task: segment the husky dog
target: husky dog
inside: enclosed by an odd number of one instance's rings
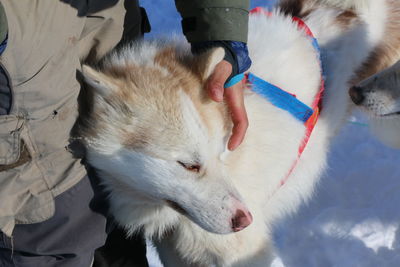
[[[396,64],[368,78],[350,89],[350,96],[354,103],[366,110],[369,115],[370,126],[373,133],[386,145],[396,148],[400,148],[400,60]]]
[[[321,67],[317,51],[308,35],[293,21],[292,16],[302,17],[317,38],[323,53],[326,85],[320,117],[300,158],[298,152],[306,134],[306,128],[303,123],[251,90],[251,83],[244,96],[250,124],[244,141],[236,151],[228,151],[226,145],[232,126],[226,105],[209,100],[204,88],[205,82],[224,55],[224,50],[218,48],[197,56],[192,55],[188,46],[183,40],[164,42],[143,42],[131,45],[108,56],[97,69],[84,65],[83,72],[87,85],[93,89],[93,102],[90,113],[82,117],[80,134],[87,149],[87,160],[96,170],[110,193],[109,199],[113,216],[128,232],[143,231],[146,237],[154,240],[164,266],[269,266],[273,257],[273,245],[271,239],[272,227],[284,216],[295,211],[301,203],[311,197],[314,187],[325,168],[330,141],[346,119],[349,100],[347,91],[354,79],[358,79],[380,60],[373,53],[389,53],[390,49],[376,51],[385,40],[386,22],[398,1],[375,0],[365,1],[301,0],[295,1],[283,1],[271,15],[255,14],[250,17],[248,46],[253,63],[250,72],[294,95],[304,104],[311,106],[321,86]],[[290,172],[287,183],[281,184]]]

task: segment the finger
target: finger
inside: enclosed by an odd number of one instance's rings
[[[233,124],[232,134],[228,143],[228,149],[233,150],[237,148],[242,142],[246,133],[248,126],[248,120],[246,110],[244,104],[243,90],[244,88],[244,81],[241,82],[231,87],[225,89],[225,100],[230,111]]]
[[[219,63],[216,66],[213,72],[209,78],[206,85],[206,89],[211,99],[215,101],[219,102],[223,101],[224,93],[224,89],[225,91],[224,85],[226,81],[229,77],[232,71],[232,67],[230,63],[224,60]]]

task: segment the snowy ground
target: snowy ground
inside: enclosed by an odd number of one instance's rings
[[[330,155],[329,169],[321,181],[315,196],[309,204],[303,206],[297,214],[280,223],[275,232],[274,238],[279,256],[274,263],[274,267],[400,267],[400,151],[391,149],[382,145],[370,135],[362,117],[357,115],[355,123],[349,122],[336,139]],[[150,36],[168,35],[175,33],[181,34],[179,17],[171,0],[142,0],[142,5],[147,9],[153,29]],[[148,256],[151,267],[161,266],[154,251],[150,247]],[[252,1],[252,6],[266,5],[272,1]]]
[[[275,234],[275,241],[284,266],[298,266],[379,267],[400,267],[400,166],[400,151],[385,147],[371,137],[366,126],[349,123],[335,141],[330,157],[329,164],[330,168],[322,180],[315,196],[308,205],[304,205],[296,215],[288,219],[280,225]]]

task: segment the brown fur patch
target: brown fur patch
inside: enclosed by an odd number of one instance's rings
[[[294,17],[298,17],[304,19],[308,16],[314,11],[318,8],[326,4],[322,4],[315,0],[283,0],[279,2],[279,6],[285,15],[288,15]],[[337,18],[337,22],[345,29],[352,25],[357,18],[357,14],[352,10],[344,10]]]
[[[286,15],[294,16],[299,17],[303,17],[303,13],[302,13],[304,5],[305,0],[283,0],[279,2],[279,4],[280,10]]]
[[[367,59],[364,63],[361,68],[359,68],[355,77],[352,81],[352,85],[356,84],[370,76],[381,71],[386,68],[392,65],[400,59],[400,1],[396,0],[387,0],[388,8],[388,17],[384,37],[381,43],[372,53]]]
[[[190,92],[195,92],[200,93],[201,96],[204,92],[202,91],[194,90],[194,88],[198,87],[201,82],[200,77],[195,68],[196,64],[192,61],[188,64],[186,58],[180,58],[176,51],[173,47],[162,49],[155,57],[154,62],[161,67],[166,69],[178,83],[179,87],[186,89],[191,88]]]
[[[343,28],[346,29],[348,28],[355,23],[357,23],[359,20],[357,15],[354,11],[350,10],[346,10],[344,11],[338,15],[336,19],[338,24]]]
[[[188,58],[179,58],[176,52],[173,48],[167,48],[160,51],[155,58],[155,62],[169,71],[180,81],[180,86],[191,99],[197,110],[203,123],[210,129],[211,125],[207,124],[210,111],[217,112],[225,118],[227,111],[225,105],[221,103],[216,103],[211,101],[204,86],[206,81],[203,80],[202,73],[206,69],[205,62],[209,62],[205,57],[210,56],[210,54],[205,54]],[[230,129],[230,124],[228,119],[224,119],[224,129]]]

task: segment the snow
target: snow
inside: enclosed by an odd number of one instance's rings
[[[386,147],[373,138],[369,132],[365,120],[362,115],[356,114],[347,124],[335,140],[329,158],[329,168],[318,186],[315,195],[309,203],[302,206],[298,213],[280,222],[276,227],[274,238],[278,254],[273,263],[273,267],[392,267],[400,267],[400,151]],[[151,37],[174,34],[181,34],[180,25],[180,18],[171,0],[142,0],[141,4],[146,8],[152,27]],[[162,266],[154,249],[149,243],[148,250],[148,259],[151,267],[158,267]],[[252,6],[264,6],[274,1],[252,1]]]
[[[365,126],[362,118],[357,116],[357,125],[350,121],[336,139],[333,145],[329,162],[329,169],[319,185],[316,194],[310,203],[303,206],[297,214],[281,223],[275,233],[275,240],[278,251],[284,266],[350,266],[371,267],[375,266],[390,267],[400,266],[400,212],[399,208],[400,200],[400,151],[385,147],[372,137]]]

